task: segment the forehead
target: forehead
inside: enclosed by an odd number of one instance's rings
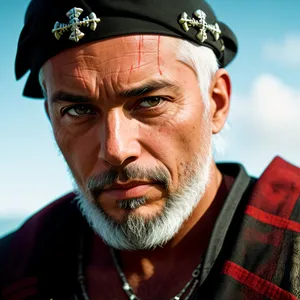
[[[142,81],[152,75],[156,76],[163,75],[163,73],[172,73],[176,59],[176,51],[179,40],[171,37],[150,35],[136,35],[134,36],[120,37],[86,44],[69,49],[59,54],[47,61],[43,67],[43,71],[47,81],[50,73],[52,79],[51,84],[54,81],[61,82],[62,78],[65,82],[67,77],[70,81],[79,79],[83,85],[86,85],[84,78],[91,75],[103,80],[107,79],[121,81],[119,82],[129,81],[133,82],[138,81]]]

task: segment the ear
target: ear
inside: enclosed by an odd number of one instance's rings
[[[231,87],[231,83],[230,78],[228,72],[224,69],[219,69],[216,73],[212,81],[211,88],[210,87],[211,107],[212,133],[215,134],[219,133],[223,127],[227,119],[229,111],[230,105]]]
[[[49,111],[49,105],[47,100],[48,99],[44,100],[44,105],[45,111],[49,121],[51,122]]]

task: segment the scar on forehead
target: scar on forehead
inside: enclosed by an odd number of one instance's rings
[[[161,37],[159,34],[157,44],[157,63],[159,74],[162,75],[161,67],[160,64],[161,64],[160,59],[160,49]]]
[[[133,65],[131,65],[130,70],[130,75],[132,73],[133,69]]]
[[[138,50],[138,69],[140,68],[141,64],[142,55],[143,51],[144,39],[144,35],[140,35],[139,37]],[[157,66],[159,74],[162,75],[161,64],[160,52],[161,42],[161,37],[159,34],[157,37]],[[130,70],[130,74],[132,72],[133,68],[133,66],[131,66]]]
[[[143,44],[143,38],[144,38],[142,34],[139,38],[138,53],[138,68],[139,68],[141,63],[141,59]]]

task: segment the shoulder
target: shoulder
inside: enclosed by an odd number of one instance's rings
[[[300,232],[300,169],[279,157],[275,157],[257,181],[252,191],[250,200],[246,209],[246,214],[263,223],[288,230]]]
[[[300,168],[290,163],[278,156],[273,159],[273,160],[265,170],[260,177],[257,183],[256,188],[262,194],[268,194],[274,196],[275,194],[283,196],[293,194],[297,199],[300,193]]]
[[[53,202],[28,219],[18,230],[0,239],[0,283],[2,284],[23,276],[28,270],[27,265],[32,261],[34,256],[39,255],[40,249],[47,246],[53,239],[53,237],[58,238],[59,233],[64,231],[64,224],[68,223],[73,218],[80,214],[75,203],[75,193],[69,193]]]

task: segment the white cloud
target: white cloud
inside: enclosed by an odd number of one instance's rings
[[[246,96],[237,96],[233,97],[229,121],[231,125],[231,130],[225,136],[227,143],[226,155],[217,159],[236,160],[243,162],[251,174],[258,175],[262,172],[275,155],[279,155],[297,165],[300,165],[300,89],[296,90],[285,84],[281,80],[274,76],[269,74],[264,74],[256,78],[252,86],[250,94]]]
[[[290,67],[300,67],[300,57],[299,53],[300,49],[300,35],[292,34],[288,34],[283,40],[275,41],[269,41],[265,43],[263,50],[263,54],[268,58],[273,61],[280,62]]]

